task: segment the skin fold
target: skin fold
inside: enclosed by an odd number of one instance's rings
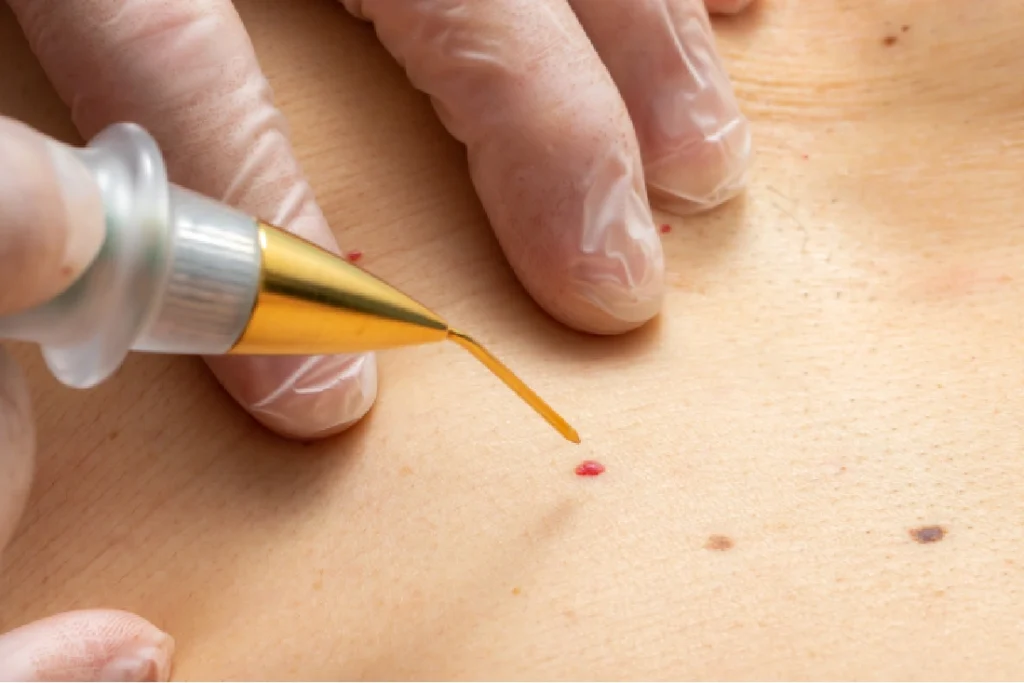
[[[578,331],[608,335],[635,330],[660,313],[665,289],[665,256],[647,193],[650,188],[678,212],[713,208],[740,192],[750,156],[749,131],[715,48],[708,12],[736,13],[746,3],[663,0],[640,3],[548,0],[503,0],[491,3],[379,1],[343,3],[352,14],[368,22],[416,89],[429,96],[443,126],[466,148],[470,177],[508,263],[527,292],[555,320]],[[15,19],[82,139],[88,139],[110,123],[129,119],[149,129],[164,149],[172,181],[230,203],[338,252],[339,244],[294,153],[289,126],[275,102],[244,25],[229,0],[112,1],[8,0]],[[61,292],[89,262],[102,240],[102,211],[81,167],[56,142],[11,119],[0,119],[2,160],[0,237],[0,313],[16,312]],[[206,359],[225,391],[263,425],[287,437],[310,439],[341,433],[363,418],[378,397],[376,354],[347,357]],[[175,640],[142,618],[124,611],[78,610],[37,621],[0,636],[0,679],[162,680],[169,676]],[[5,476],[0,485],[0,546],[13,535],[30,488],[36,438],[24,379],[10,357],[0,357],[0,450]]]

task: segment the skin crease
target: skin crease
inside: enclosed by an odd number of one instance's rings
[[[366,27],[345,21],[326,3],[297,10],[283,3],[239,2],[326,214],[373,269],[476,331],[582,431],[583,446],[566,447],[472,361],[445,347],[382,355],[381,399],[368,420],[338,439],[303,448],[252,429],[194,362],[137,358],[114,384],[86,396],[56,389],[29,349],[15,349],[29,377],[40,431],[38,486],[5,562],[0,615],[7,629],[67,608],[108,605],[136,611],[176,635],[178,678],[524,678],[1020,679],[1021,439],[1021,237],[1009,222],[1021,213],[1020,180],[1019,13],[1016,3],[862,3],[772,2],[721,27],[720,43],[760,152],[748,195],[708,216],[675,221],[665,243],[667,293],[663,318],[633,336],[596,340],[576,335],[541,315],[507,270],[466,175],[464,150],[453,144]],[[74,132],[10,22],[2,86],[4,110],[70,140]],[[571,470],[586,457],[609,465],[602,477],[580,480]],[[908,532],[937,525],[946,531],[941,541],[921,545]]]

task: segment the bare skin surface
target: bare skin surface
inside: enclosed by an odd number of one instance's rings
[[[133,610],[175,636],[177,679],[520,678],[1010,679],[1023,677],[1024,508],[1020,378],[1024,372],[1024,232],[1016,224],[1024,211],[1024,102],[1019,87],[1021,15],[1015,2],[765,2],[749,14],[718,23],[720,41],[758,151],[748,194],[709,215],[676,220],[664,240],[669,289],[659,321],[623,338],[592,338],[569,331],[538,310],[508,269],[468,182],[463,150],[444,133],[426,99],[413,91],[371,31],[332,4],[249,2],[237,2],[294,136],[295,147],[333,229],[364,254],[362,264],[436,308],[499,354],[580,430],[582,446],[567,445],[468,356],[452,345],[380,354],[380,399],[364,423],[338,438],[305,447],[271,436],[230,401],[198,361],[135,357],[113,382],[87,395],[58,388],[30,349],[14,349],[32,381],[39,434],[37,471],[28,509],[0,568],[0,631],[70,608],[105,607]],[[71,142],[73,127],[5,8],[0,5],[0,111]],[[586,458],[608,467],[600,477],[576,478],[572,469]]]

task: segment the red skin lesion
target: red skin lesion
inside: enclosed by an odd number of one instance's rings
[[[594,460],[588,460],[579,464],[575,469],[575,474],[578,476],[597,476],[601,474],[605,471],[604,465]]]

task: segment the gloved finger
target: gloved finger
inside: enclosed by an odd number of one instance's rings
[[[736,14],[742,11],[752,4],[753,0],[705,0],[706,7],[709,13],[727,15]]]
[[[637,327],[657,314],[663,297],[664,265],[662,248],[646,196],[639,150],[626,108],[611,78],[564,0],[449,0],[445,2],[409,2],[405,0],[342,0],[350,12],[372,21],[382,42],[406,70],[414,86],[430,95],[445,127],[467,147],[472,179],[508,260],[527,290],[551,315],[583,331],[615,334]]]
[[[173,639],[142,618],[129,613],[111,610],[84,610],[60,614],[34,622],[0,636],[0,680],[9,681],[168,681],[170,677],[174,645]]]
[[[105,228],[103,205],[97,187],[86,169],[69,148],[14,120],[0,117],[0,314],[14,313],[41,303],[59,294],[78,278],[96,255],[103,241]]]
[[[337,252],[337,245],[294,156],[282,115],[275,106],[245,29],[230,0],[196,0],[154,3],[142,0],[8,0],[59,95],[71,106],[74,123],[87,138],[115,121],[133,121],[148,129],[164,150],[172,181],[225,201]],[[364,416],[376,397],[376,361],[374,356],[295,358],[209,358],[209,365],[228,391],[266,425],[288,436],[311,437],[337,432]]]
[[[740,192],[744,187],[751,156],[751,134],[747,120],[741,112],[730,81],[718,53],[704,0],[569,0],[612,75],[627,104],[640,142],[651,201],[670,211],[685,213],[717,206]]]

